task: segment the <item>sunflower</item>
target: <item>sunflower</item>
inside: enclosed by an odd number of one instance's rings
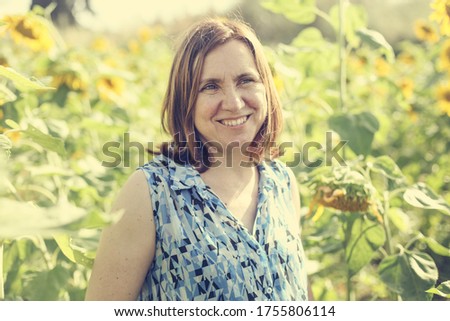
[[[438,65],[441,70],[448,71],[450,74],[450,39],[444,42],[441,50],[440,55],[439,65]]]
[[[88,81],[87,77],[79,73],[71,71],[67,71],[69,72],[62,73],[54,76],[52,83],[52,85],[56,87],[65,86],[71,90],[78,91],[82,92],[87,90],[88,85]]]
[[[380,77],[386,77],[390,72],[391,68],[389,64],[382,58],[377,58],[375,61],[375,70],[376,74]]]
[[[401,92],[406,99],[410,99],[413,95],[414,91],[414,82],[409,78],[404,78],[399,81],[398,86],[399,87]]]
[[[414,28],[416,36],[419,40],[425,41],[430,43],[434,43],[438,41],[439,40],[439,36],[435,29],[430,24],[423,20],[419,20],[415,22]]]
[[[12,15],[6,16],[0,20],[2,22],[6,25],[6,29],[10,34],[13,40],[18,44],[24,44],[34,51],[43,51],[48,52],[55,46],[55,42],[52,36],[48,21],[44,18],[31,13],[24,15]]]
[[[2,56],[0,56],[0,65],[5,67],[9,67],[8,61],[6,57]]]
[[[98,79],[97,84],[97,88],[100,98],[104,101],[108,102],[115,101],[121,97],[124,92],[125,88],[125,79],[115,76],[105,76]]]
[[[97,52],[106,52],[111,49],[112,46],[108,39],[107,39],[103,37],[98,37],[94,39],[91,44],[92,49]]]
[[[148,41],[152,38],[153,34],[152,29],[146,26],[143,26],[138,30],[139,40],[143,42],[147,42]]]
[[[314,196],[309,206],[308,216],[314,212],[314,209],[317,205],[317,209],[313,217],[313,221],[317,221],[322,214],[325,207],[337,209],[343,212],[348,212],[369,213],[373,214],[380,223],[383,223],[383,219],[378,211],[375,198],[374,197],[375,189],[371,183],[367,182],[366,178],[360,173],[347,167],[337,167],[333,168],[327,168],[319,169],[311,174],[310,180],[307,184],[313,191]]]
[[[430,5],[433,10],[433,11],[430,16],[430,20],[435,21],[440,25],[440,31],[442,35],[450,36],[450,0],[434,0]]]
[[[409,105],[407,110],[408,114],[408,115],[410,119],[413,123],[417,123],[418,119],[418,114],[413,105]]]
[[[398,55],[397,60],[398,61],[406,65],[411,65],[415,64],[416,60],[414,56],[411,54],[407,52],[403,51]]]
[[[140,49],[140,45],[138,41],[135,39],[131,39],[128,43],[128,49],[132,54],[136,54],[139,53]]]
[[[450,85],[448,82],[447,84],[439,86],[436,91],[438,105],[442,112],[446,114],[450,117]]]

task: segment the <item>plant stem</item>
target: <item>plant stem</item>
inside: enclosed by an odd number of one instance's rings
[[[350,271],[348,271],[347,276],[347,301],[351,301],[351,289],[352,291],[351,278]]]
[[[339,24],[338,37],[339,59],[339,94],[340,100],[339,107],[340,111],[345,112],[347,108],[346,103],[346,82],[347,78],[346,71],[346,64],[345,57],[346,59],[345,36],[345,6],[348,2],[348,0],[339,0]]]
[[[383,196],[384,207],[383,220],[383,226],[385,231],[386,237],[386,250],[388,255],[390,255],[393,253],[391,237],[391,230],[390,232],[388,213],[390,207],[389,200],[390,200],[389,193],[388,191],[384,191]]]
[[[316,7],[315,9],[314,7],[314,13],[318,16],[326,21],[330,26],[334,28],[333,22],[332,21],[329,15],[325,12]]]
[[[4,300],[4,288],[3,271],[3,242],[4,241],[0,240],[0,300]]]

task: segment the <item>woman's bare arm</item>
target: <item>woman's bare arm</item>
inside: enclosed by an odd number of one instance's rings
[[[87,300],[135,300],[139,292],[155,253],[155,227],[152,206],[147,181],[145,175],[142,171],[136,171],[130,177],[120,192],[113,206],[112,211],[123,210],[123,215],[118,222],[106,228],[102,233],[96,257],[85,298]]]

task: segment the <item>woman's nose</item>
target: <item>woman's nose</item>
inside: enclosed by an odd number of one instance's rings
[[[223,109],[231,111],[235,111],[239,110],[245,106],[245,105],[244,101],[239,92],[236,88],[227,88],[224,92],[223,105]]]

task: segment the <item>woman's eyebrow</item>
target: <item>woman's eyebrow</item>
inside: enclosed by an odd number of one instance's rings
[[[209,83],[220,83],[222,80],[218,78],[205,78],[207,79],[200,80],[200,84]]]
[[[236,81],[243,78],[248,77],[255,77],[259,78],[259,76],[257,73],[253,72],[245,72],[243,73],[236,75],[238,76],[233,77],[233,81]],[[212,78],[207,78],[200,80],[200,84],[209,83],[221,83],[223,80],[220,78],[210,77]]]

